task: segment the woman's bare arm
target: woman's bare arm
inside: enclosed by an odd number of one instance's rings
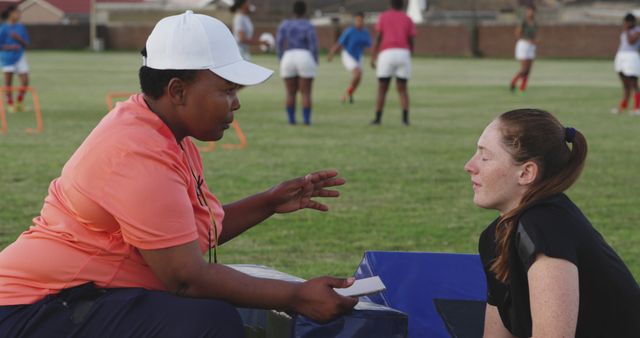
[[[579,279],[577,266],[567,260],[549,257],[540,253],[528,271],[529,292],[532,321],[532,332],[534,338],[548,338],[575,337],[579,304]]]
[[[339,287],[347,287],[352,284],[352,280],[324,277],[313,279],[303,283],[296,283],[270,279],[256,278],[245,274],[223,265],[206,263],[200,253],[197,242],[195,241],[182,245],[163,249],[151,250],[139,250],[147,263],[162,282],[168,291],[184,297],[212,298],[224,300],[238,306],[272,309],[301,313],[315,320],[322,322],[328,321],[352,309],[358,302],[357,298],[339,296],[332,288]]]
[[[487,303],[485,313],[485,320],[483,337],[488,338],[515,338],[504,326],[500,317],[497,307],[496,307]]]

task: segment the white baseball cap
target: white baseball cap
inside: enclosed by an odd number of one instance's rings
[[[225,24],[214,18],[206,15],[196,14],[189,10],[182,14],[163,18],[156,25],[146,41],[147,55],[142,64],[150,68],[161,70],[169,69],[180,70],[191,70],[208,69],[223,78],[231,82],[242,85],[254,85],[265,81],[272,75],[273,71],[244,60],[241,55],[235,39]]]

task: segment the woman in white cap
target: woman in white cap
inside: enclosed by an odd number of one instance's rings
[[[612,109],[612,113],[617,114],[624,112],[627,109],[629,100],[633,92],[633,109],[630,113],[633,115],[640,115],[640,89],[638,83],[638,77],[640,77],[640,27],[637,25],[636,18],[633,14],[629,13],[624,17],[623,24],[623,30],[620,35],[620,42],[618,50],[616,54],[614,64],[615,70],[618,74],[623,86],[623,97],[618,106]]]
[[[243,60],[231,32],[223,23],[213,18],[189,12],[169,17],[158,22],[146,43],[144,63],[139,73],[142,92],[119,105],[99,123],[65,165],[60,176],[51,183],[41,214],[34,219],[33,226],[0,253],[0,336],[59,337],[242,337],[243,329],[240,317],[234,306],[268,308],[301,313],[317,321],[328,321],[353,308],[358,299],[339,295],[332,289],[350,286],[352,280],[323,277],[300,283],[254,278],[217,263],[215,248],[274,214],[293,212],[304,208],[326,211],[328,206],[311,199],[315,197],[337,197],[339,192],[326,189],[346,183],[333,171],[321,171],[281,183],[268,190],[224,206],[210,191],[203,177],[202,161],[191,137],[204,141],[215,141],[222,138],[240,105],[237,95],[239,88],[264,82],[273,72]],[[202,257],[208,250],[209,261]]]

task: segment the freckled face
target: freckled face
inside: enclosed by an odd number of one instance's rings
[[[515,163],[512,157],[507,151],[502,143],[502,134],[500,130],[500,124],[499,120],[495,120],[488,125],[478,140],[476,152],[466,164],[464,168],[471,177],[474,194],[473,200],[476,205],[482,208],[499,210],[503,214],[517,207],[525,192],[525,187],[519,184],[519,178],[521,171],[521,166]]]
[[[240,103],[236,93],[243,87],[228,81],[208,70],[199,71],[194,81],[186,85],[186,98],[182,114],[181,112],[182,123],[188,134],[201,141],[216,141],[222,138],[225,130],[228,129],[234,118],[234,112],[240,108]]]

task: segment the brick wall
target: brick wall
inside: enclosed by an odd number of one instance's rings
[[[470,48],[470,33],[468,28],[464,26],[449,25],[447,26],[433,26],[421,25],[417,27],[417,40],[415,46],[415,54],[420,55],[443,56],[467,56],[471,55]],[[335,42],[339,35],[335,28],[330,26],[316,27],[316,30],[320,49],[328,50]],[[258,36],[263,32],[269,32],[275,35],[277,27],[270,25],[256,25],[254,35]],[[374,37],[374,27],[367,27],[372,37]]]
[[[541,57],[596,58],[611,58],[615,53],[619,42],[620,27],[616,25],[581,25],[542,25],[539,32],[540,42],[537,53]],[[415,49],[416,55],[441,56],[472,56],[472,30],[467,25],[421,25],[417,27],[418,33]],[[89,45],[89,29],[87,25],[29,25],[28,29],[32,42],[31,49],[83,49]],[[513,26],[501,25],[480,25],[477,31],[477,47],[483,57],[513,57],[515,40]],[[119,25],[107,27],[98,27],[98,37],[103,39],[105,48],[111,50],[140,50],[153,26],[143,25]],[[329,49],[334,42],[336,37],[336,28],[329,26],[316,28],[321,49]],[[275,35],[277,25],[255,25],[256,37],[263,32],[270,32]],[[372,27],[368,29],[373,32]]]
[[[471,32],[468,27],[460,25],[421,25],[417,27],[417,35],[415,43],[415,54],[420,55],[447,56],[471,56]]]
[[[30,25],[26,26],[31,42],[29,49],[81,49],[86,48],[89,44],[89,25],[75,25],[41,24],[39,25]]]
[[[621,27],[617,25],[580,25],[562,26],[555,25],[541,27],[540,34],[541,41],[539,55],[543,57],[551,56],[556,57],[586,57],[590,58],[607,57],[613,58],[618,47]]]
[[[537,49],[537,55],[541,57],[592,58],[609,58],[614,56],[618,46],[621,29],[618,25],[546,25],[539,28],[539,45]],[[479,48],[483,56],[490,57],[508,57],[514,54],[515,41],[514,28],[510,26],[480,26],[479,31]]]
[[[121,26],[102,27],[103,29],[99,30],[98,37],[103,39],[105,48],[109,50],[134,50],[139,51],[144,47],[147,37],[151,33],[153,26],[142,25],[138,26],[127,26],[123,25]]]

